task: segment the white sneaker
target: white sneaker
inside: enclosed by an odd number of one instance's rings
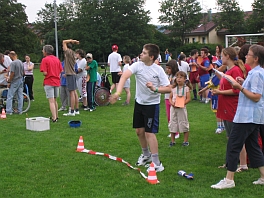
[[[63,116],[75,116],[75,113],[67,112],[69,113],[64,113]]]
[[[60,107],[62,108],[58,109],[58,111],[64,111],[68,110],[64,107]]]
[[[171,134],[168,134],[170,135],[166,136],[170,138],[171,136]]]
[[[218,189],[222,189],[231,188],[235,187],[235,183],[236,182],[232,181],[229,183],[228,184],[225,177],[224,179],[220,181],[220,182],[216,184],[211,186],[211,188]]]
[[[159,166],[157,166],[154,162],[154,167],[156,172],[161,172],[165,169],[163,165],[162,164],[161,162]],[[147,170],[148,173],[150,169],[150,166]]]
[[[256,184],[264,185],[264,179],[260,178],[258,180],[253,182],[253,184],[255,184],[258,185]]]
[[[222,128],[217,128],[215,132],[215,133],[220,134],[222,132]]]
[[[80,113],[80,111],[75,111],[75,115],[79,115]]]
[[[119,97],[118,99],[120,102],[121,98],[121,97]]]
[[[175,135],[175,139],[178,139],[180,136],[180,134],[178,133],[176,134]]]
[[[205,104],[208,104],[209,102],[209,100],[207,98],[205,101]]]
[[[147,156],[144,156],[142,153],[138,159],[137,163],[135,164],[138,166],[144,166],[146,163],[151,162],[152,162],[152,160],[151,155]]]

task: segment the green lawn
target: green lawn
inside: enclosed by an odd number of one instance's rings
[[[61,111],[58,123],[50,123],[50,131],[37,132],[26,130],[26,115],[13,115],[4,120],[0,120],[1,126],[0,138],[1,142],[0,147],[0,197],[6,198],[10,197],[14,198],[21,197],[31,198],[36,197],[105,197],[134,198],[141,197],[145,198],[158,197],[209,197],[263,197],[263,186],[255,186],[251,183],[259,177],[258,169],[250,169],[246,172],[236,174],[236,188],[224,190],[211,189],[210,185],[214,184],[225,177],[226,170],[216,168],[224,163],[226,143],[225,133],[219,134],[214,133],[216,125],[215,117],[208,104],[202,104],[198,102],[192,102],[187,106],[190,125],[190,147],[182,147],[183,135],[177,141],[176,146],[169,148],[170,138],[167,138],[168,133],[164,102],[162,97],[160,119],[160,131],[157,135],[159,143],[159,156],[166,170],[157,174],[160,184],[152,185],[145,181],[138,172],[129,168],[124,164],[104,157],[75,152],[79,138],[83,135],[85,148],[91,150],[105,153],[122,158],[133,166],[142,152],[132,125],[133,103],[129,106],[122,106],[125,96],[123,91],[122,100],[113,105],[98,108],[93,112],[85,112],[81,109],[81,114],[74,117],[63,117]],[[35,100],[28,112],[28,117],[42,116],[46,118],[50,116],[49,106],[42,85],[43,75],[36,69],[34,73],[35,78],[34,87]],[[194,172],[194,180],[188,180],[177,175],[178,170],[184,170],[188,173]],[[69,120],[81,120],[83,125],[79,128],[71,128],[67,125]],[[132,89],[132,99],[134,96],[134,78],[131,78]],[[146,168],[142,166],[141,171],[146,174]]]

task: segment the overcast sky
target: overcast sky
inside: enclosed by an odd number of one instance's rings
[[[55,1],[53,0],[17,0],[17,2],[24,4],[26,7],[26,13],[28,16],[28,18],[29,22],[33,22],[36,20],[37,16],[37,12],[42,8],[44,8],[45,3],[52,3]],[[159,10],[159,2],[163,0],[146,0],[146,9],[150,10],[151,11],[151,15],[150,16],[152,19],[151,23],[154,24],[158,24],[158,19],[157,19],[159,15],[158,8]],[[244,11],[248,11],[252,10],[251,8],[251,4],[255,1],[253,0],[238,0],[239,3],[241,7]],[[201,4],[203,9],[206,10],[210,9],[211,8],[213,9],[215,6],[215,1],[211,0],[199,0],[200,4]],[[63,0],[56,0],[57,4],[59,4],[63,2]]]

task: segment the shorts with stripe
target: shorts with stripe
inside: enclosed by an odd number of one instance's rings
[[[134,112],[133,119],[133,128],[145,128],[145,132],[154,133],[158,133],[159,125],[159,116],[160,106],[159,104],[149,105],[142,105],[135,102]]]

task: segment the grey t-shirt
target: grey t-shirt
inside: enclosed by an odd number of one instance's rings
[[[21,61],[17,59],[17,60],[12,61],[10,65],[10,72],[14,72],[14,78],[13,78],[11,83],[15,82],[19,80],[23,80],[22,79],[24,75],[24,67],[22,61]]]

